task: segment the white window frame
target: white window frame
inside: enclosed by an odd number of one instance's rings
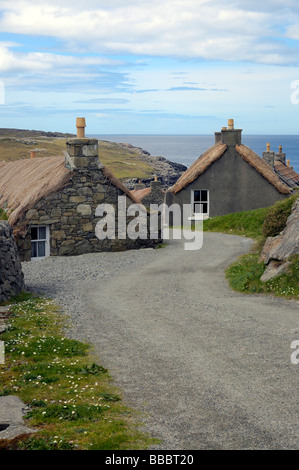
[[[190,219],[192,220],[196,220],[196,219],[200,220],[209,218],[209,209],[210,205],[209,194],[209,190],[205,189],[206,188],[203,188],[199,189],[192,189],[191,192],[191,215]],[[207,191],[207,213],[198,213],[198,214],[194,212],[194,202],[195,204],[194,197],[194,192],[196,191]]]
[[[45,258],[50,256],[50,232],[49,225],[34,225],[30,227],[32,228],[46,228],[46,237],[45,239],[41,239],[33,240],[31,237],[31,244],[35,242],[45,242],[45,256],[39,256],[35,257],[31,256],[31,260],[33,261],[37,261]]]

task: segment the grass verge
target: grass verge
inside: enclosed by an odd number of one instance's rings
[[[93,360],[90,346],[76,340],[67,338],[64,333],[68,320],[59,310],[52,301],[25,293],[12,304],[8,330],[0,336],[5,345],[5,364],[0,366],[0,395],[17,395],[31,407],[25,418],[26,424],[38,432],[30,435],[22,435],[21,439],[12,441],[0,440],[0,448],[15,448],[23,450],[115,450],[144,449],[155,441],[146,434],[140,431],[136,423],[137,414],[122,403],[119,391],[114,387],[107,370]]]
[[[265,270],[265,266],[263,262],[259,263],[259,253],[251,253],[242,256],[226,270],[226,276],[229,282],[231,288],[237,291],[245,293],[256,293],[271,294],[276,296],[299,300],[299,255],[292,257],[288,273],[276,277],[266,282],[262,282],[260,278]]]
[[[263,225],[265,218],[268,214],[269,208],[264,208],[260,209],[233,213],[204,220],[203,225],[203,231],[218,232],[243,236],[255,239],[257,240],[263,238]]]

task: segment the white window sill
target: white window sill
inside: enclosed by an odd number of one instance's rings
[[[196,221],[205,220],[209,218],[209,215],[207,214],[196,214],[190,217],[188,217],[188,220],[193,221],[193,220]]]

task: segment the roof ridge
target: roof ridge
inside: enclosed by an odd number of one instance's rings
[[[206,171],[209,166],[221,157],[227,148],[227,145],[220,142],[215,144],[208,149],[195,160],[190,166],[181,176],[178,180],[169,190],[171,192],[175,194],[184,188],[192,182],[201,174]]]
[[[291,189],[287,185],[283,183],[279,177],[273,170],[269,164],[264,161],[261,157],[248,147],[243,144],[235,145],[235,148],[242,158],[249,164],[253,167],[270,183],[282,194],[291,194]]]

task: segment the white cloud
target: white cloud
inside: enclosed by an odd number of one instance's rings
[[[123,0],[98,2],[92,0],[87,3],[80,0],[68,1],[40,1],[16,0],[16,2],[0,1],[3,12],[0,21],[0,31],[4,32],[50,36],[62,40],[69,50],[104,53],[118,53],[197,58],[224,60],[245,60],[269,63],[273,57],[274,63],[291,63],[297,61],[298,51],[291,52],[270,38],[281,39],[281,33],[276,32],[277,22],[280,16],[291,18],[289,9],[295,5],[292,1],[283,2],[279,0],[263,3],[255,1],[244,2],[238,1],[224,2],[201,0]],[[295,26],[289,25],[289,33],[294,35]],[[263,45],[262,49],[258,48],[259,43]]]
[[[53,71],[58,75],[64,72],[68,72],[70,71],[78,75],[83,71],[88,69],[91,71],[93,67],[106,66],[115,66],[124,65],[123,61],[103,57],[87,57],[89,56],[80,57],[79,61],[77,56],[40,52],[16,52],[10,49],[11,48],[18,46],[18,44],[5,42],[0,42],[0,70],[1,74],[18,73],[28,73],[32,74],[37,73],[41,74]]]

